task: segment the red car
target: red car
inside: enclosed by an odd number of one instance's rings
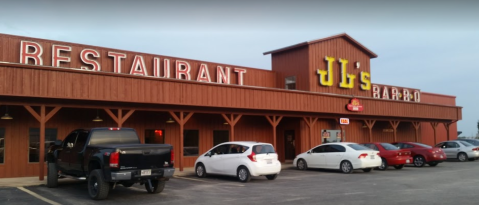
[[[380,170],[385,170],[390,166],[394,166],[394,168],[398,169],[402,169],[406,163],[407,164],[412,163],[413,159],[411,156],[411,151],[407,150],[401,149],[389,143],[374,142],[372,143],[366,143],[362,144],[362,145],[372,149],[375,150],[379,151],[379,155],[382,159],[382,163],[380,167],[377,168]]]
[[[428,165],[433,166],[439,165],[437,164],[443,162],[446,160],[446,155],[442,149],[434,147],[420,143],[414,142],[398,142],[394,143],[391,143],[401,149],[406,149],[411,151],[411,155],[413,158],[413,162],[414,166],[418,167],[422,167],[426,164],[430,164]]]

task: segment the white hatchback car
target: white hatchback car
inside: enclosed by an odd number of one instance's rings
[[[298,155],[293,162],[294,166],[301,170],[305,170],[311,168],[338,169],[344,173],[350,173],[355,169],[361,169],[365,172],[369,172],[374,168],[381,166],[382,162],[381,157],[377,155],[380,152],[355,143],[339,142],[341,143],[328,143],[317,146],[306,152]]]
[[[214,147],[205,153],[199,156],[195,163],[195,172],[198,177],[204,177],[208,174],[213,174],[235,176],[242,182],[248,182],[251,178],[251,176],[266,176],[267,179],[274,180],[281,171],[281,164],[278,160],[278,156],[272,145],[267,143],[234,141],[222,143]]]

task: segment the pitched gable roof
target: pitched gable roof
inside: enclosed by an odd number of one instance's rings
[[[325,41],[332,39],[339,38],[344,38],[349,41],[354,45],[367,54],[371,58],[376,58],[378,54],[376,54],[355,40],[347,34],[345,33],[344,33],[336,35],[320,39],[309,41],[304,42],[290,46],[274,50],[263,53],[264,55],[271,54],[272,54],[285,51],[304,46]]]

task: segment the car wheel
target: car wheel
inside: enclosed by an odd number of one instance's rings
[[[297,163],[297,168],[300,170],[306,170],[307,168],[307,164],[305,160],[301,159],[299,159]]]
[[[199,163],[196,167],[196,172],[195,170],[197,177],[202,178],[206,177],[206,170],[203,164],[201,163]]]
[[[251,178],[249,170],[244,166],[242,166],[238,168],[237,172],[237,176],[240,182],[246,183],[244,182],[249,182]]]
[[[48,175],[47,176],[47,187],[49,188],[53,188],[58,186],[58,171],[55,163],[48,163],[47,170]]]
[[[465,160],[468,159],[467,154],[463,153],[459,153],[457,157],[457,159],[461,162],[467,161]]]
[[[165,186],[166,181],[154,180],[149,180],[145,183],[145,187],[148,193],[153,194],[157,194],[163,191]]]
[[[378,167],[379,170],[384,171],[388,168],[388,166],[387,162],[383,157],[382,160],[381,166]]]
[[[367,168],[362,170],[365,172],[371,172],[372,170],[372,168]]]
[[[125,187],[130,187],[135,184],[134,183],[134,182],[124,182],[121,184]]]
[[[400,165],[395,165],[394,168],[397,169],[402,169],[404,166],[404,164]]]
[[[428,166],[432,166],[433,167],[438,165],[438,162],[432,162],[428,163],[430,165]]]
[[[425,158],[422,156],[415,156],[413,160],[414,166],[419,167],[423,167],[425,164]]]
[[[348,174],[353,172],[353,168],[351,163],[348,161],[343,161],[342,163],[341,161],[340,168],[340,169],[343,173]]]
[[[94,169],[90,174],[88,180],[88,190],[90,197],[97,200],[101,200],[107,198],[108,194],[110,190],[110,184],[104,180],[101,169]]]
[[[274,174],[272,175],[266,175],[266,178],[269,180],[275,180],[277,178],[278,174]]]

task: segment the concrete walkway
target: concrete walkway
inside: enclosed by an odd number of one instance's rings
[[[46,185],[46,181],[47,177],[45,176],[44,180],[40,181],[38,176],[34,176],[36,177],[28,177],[6,178],[0,178],[0,187],[18,187],[31,186]],[[178,168],[177,170],[176,168],[174,176],[178,176],[182,177],[187,176],[195,176],[194,169],[193,167],[187,167],[189,168],[184,168],[184,169],[181,173]],[[288,163],[286,164],[282,164],[282,169],[292,169],[294,168],[292,164]],[[66,179],[61,179],[58,181],[77,181],[74,179],[64,178]]]

